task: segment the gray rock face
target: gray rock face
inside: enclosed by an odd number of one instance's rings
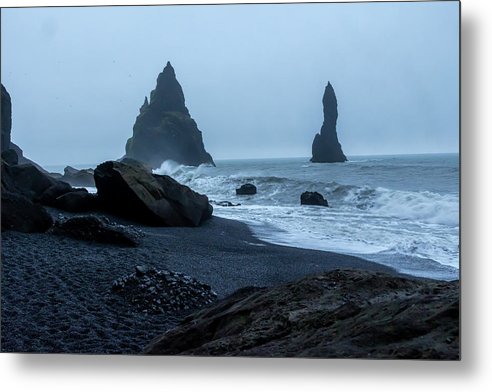
[[[213,207],[209,204],[207,196],[197,193],[167,176],[154,175],[140,165],[132,165],[120,162],[109,161],[100,165],[95,169],[94,176],[100,202],[102,207],[114,213],[149,225],[160,226],[197,226],[212,215]]]
[[[4,87],[2,83],[1,88],[1,150],[2,152],[11,148],[10,146],[11,136],[12,119],[11,98],[5,87]]]
[[[215,165],[212,157],[205,150],[201,132],[198,128],[196,122],[192,119],[186,106],[183,91],[176,78],[174,70],[169,61],[163,71],[159,74],[156,88],[150,93],[150,103],[146,97],[133,128],[133,136],[127,140],[125,157],[136,159],[157,169],[166,160],[172,160],[185,165],[196,166],[204,163]]]
[[[244,288],[213,306],[199,311],[185,318],[181,324],[150,343],[143,353],[157,355],[244,356],[281,357],[440,359],[459,360],[459,281],[449,282],[404,278],[382,273],[359,270],[335,270],[322,274],[304,278],[299,281],[273,288]]]
[[[345,162],[347,159],[343,152],[337,136],[336,125],[338,114],[337,99],[332,85],[329,82],[325,89],[323,100],[323,105],[324,121],[319,134],[316,134],[312,145],[312,156],[311,161],[314,162],[324,163]]]

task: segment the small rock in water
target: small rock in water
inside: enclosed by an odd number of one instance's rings
[[[239,188],[236,189],[236,194],[239,195],[253,195],[257,193],[257,189],[256,186],[250,183],[245,183],[247,184],[244,184]]]

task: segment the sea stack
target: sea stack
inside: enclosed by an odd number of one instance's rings
[[[338,116],[337,101],[335,93],[331,83],[328,82],[328,85],[326,86],[323,98],[323,105],[324,121],[319,133],[315,135],[312,146],[312,162],[324,163],[345,162],[347,159],[343,152],[337,136],[336,125]]]
[[[127,140],[125,157],[135,159],[154,168],[158,168],[165,160],[172,160],[179,163],[191,166],[197,166],[201,164],[208,164],[215,165],[211,155],[205,150],[201,132],[198,128],[196,122],[192,119],[186,106],[183,91],[176,77],[173,67],[168,61],[163,71],[158,75],[156,88],[150,93],[150,101],[146,96],[133,128],[133,136]]]

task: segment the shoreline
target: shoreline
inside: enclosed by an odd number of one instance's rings
[[[176,227],[150,227],[138,225],[110,216],[111,220],[139,228],[146,234],[138,248],[123,248],[105,244],[89,243],[46,233],[30,234],[8,231],[2,233],[2,352],[51,352],[108,354],[113,353],[138,354],[152,339],[178,324],[183,317],[190,313],[150,315],[139,313],[130,305],[114,300],[110,290],[113,281],[134,272],[135,266],[139,265],[181,272],[210,285],[220,300],[241,288],[249,286],[270,287],[296,280],[306,276],[339,268],[349,268],[384,272],[400,276],[395,270],[360,258],[330,252],[293,248],[267,243],[257,239],[245,223],[213,216],[199,228]],[[62,211],[50,210],[55,216]]]

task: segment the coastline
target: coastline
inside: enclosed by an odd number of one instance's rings
[[[274,245],[257,239],[245,223],[214,217],[198,228],[174,227],[150,227],[131,224],[146,233],[138,248],[122,248],[109,245],[88,243],[50,234],[26,234],[10,231],[2,232],[2,352],[51,352],[108,354],[113,353],[138,354],[153,339],[174,326],[189,312],[172,315],[149,315],[136,312],[133,308],[114,299],[110,292],[112,281],[132,273],[137,265],[182,272],[210,285],[220,300],[243,287],[252,286],[269,287],[293,281],[302,277],[339,268],[350,268],[399,274],[391,268],[356,257],[329,252]],[[117,223],[130,224],[122,220],[111,217]],[[60,211],[52,210],[55,215]]]

